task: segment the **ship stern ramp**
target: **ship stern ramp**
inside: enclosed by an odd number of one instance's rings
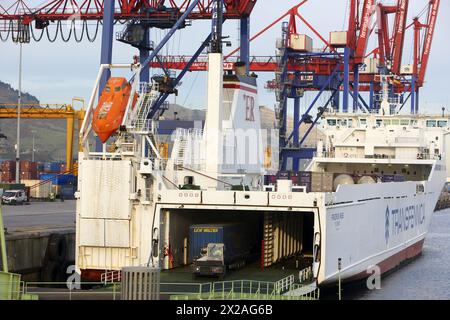
[[[245,225],[245,237],[239,240],[246,242],[247,248],[246,264],[255,266],[259,272],[263,269],[277,268],[282,265],[281,269],[290,268],[295,275],[304,269],[316,270],[314,254],[321,250],[314,250],[314,245],[320,243],[319,207],[324,208],[324,194],[320,193],[271,192],[255,191],[167,190],[160,195],[155,209],[160,214],[161,226],[160,234],[161,244],[159,262],[163,270],[182,268],[191,264],[196,255],[200,254],[191,251],[189,230],[190,226],[198,224],[217,224],[240,223]]]

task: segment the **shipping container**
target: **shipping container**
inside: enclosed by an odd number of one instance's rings
[[[334,47],[345,47],[347,44],[347,32],[345,31],[332,31],[334,32],[330,32],[329,41],[330,44]]]
[[[33,178],[30,172],[21,172],[20,175],[20,180],[28,180],[33,179]]]
[[[38,186],[30,189],[33,197],[39,199],[45,199],[49,198],[50,194],[52,191],[52,184],[50,181],[41,184]]]
[[[44,174],[40,174],[39,179],[43,181],[49,180],[55,185],[63,185],[70,184],[75,185],[77,181],[77,177],[75,175],[71,174],[66,174],[46,173],[42,173]]]
[[[253,233],[246,231],[244,223],[232,223],[228,224],[202,224],[192,225],[190,228],[189,251],[190,255],[190,261],[201,256],[201,250],[206,247],[210,243],[223,243],[225,246],[225,264],[227,265],[237,259],[249,254],[255,243],[254,243],[256,239],[252,239],[251,234]]]
[[[1,170],[4,171],[11,171],[15,170],[16,166],[16,162],[13,160],[3,160],[1,164]]]
[[[302,34],[291,34],[290,37],[290,48],[297,51],[304,52],[312,52],[313,48],[313,39],[310,37],[306,35]]]
[[[29,179],[25,180],[26,179],[22,180],[21,179],[21,183],[25,185],[27,187],[32,187],[37,185],[42,182],[39,180],[33,179]]]
[[[74,195],[76,190],[76,187],[73,185],[61,185],[59,192],[59,197],[65,199],[75,199]]]
[[[314,192],[333,192],[333,173],[328,173],[312,172],[311,177],[311,191]]]
[[[15,180],[15,172],[10,172],[2,171],[1,174],[1,178],[0,180],[3,182],[11,182]]]
[[[30,196],[31,198],[42,199],[47,199],[52,191],[52,185],[51,181],[44,182],[40,180],[23,180],[22,182],[25,186],[30,188]]]
[[[61,169],[61,162],[45,162],[43,171],[47,173],[60,173]]]

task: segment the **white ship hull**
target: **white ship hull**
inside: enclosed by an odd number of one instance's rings
[[[325,214],[321,215],[322,241],[321,248],[322,252],[321,257],[322,261],[317,267],[319,284],[326,284],[337,282],[339,275],[343,281],[366,278],[375,272],[384,273],[396,267],[403,261],[414,257],[421,253],[424,240],[428,230],[434,209],[446,176],[440,172],[428,182],[425,192],[421,194],[416,194],[416,183],[410,182],[382,184],[343,186],[336,194],[338,198],[340,192],[349,194],[356,201],[348,204],[334,205],[328,206]],[[338,271],[338,258],[341,258],[341,272]]]
[[[342,265],[340,276],[344,282],[368,277],[372,266],[378,266],[383,274],[403,261],[420,254],[436,203],[446,178],[446,172],[436,170],[440,161],[436,161],[428,181],[418,181],[349,185],[342,185],[333,193],[310,192],[310,193],[244,191],[167,190],[159,194],[159,201],[133,205],[124,211],[132,211],[121,218],[116,211],[100,210],[91,204],[96,197],[79,199],[77,227],[77,265],[87,277],[92,274],[97,277],[108,270],[120,270],[122,266],[143,265],[150,261],[164,270],[191,262],[185,260],[183,249],[189,227],[193,222],[195,213],[212,211],[224,218],[223,211],[235,212],[244,218],[257,215],[262,219],[265,213],[270,212],[282,218],[273,231],[274,247],[280,248],[270,258],[273,265],[304,250],[306,246],[301,236],[307,228],[305,223],[298,229],[292,228],[296,217],[314,214],[312,225],[315,237],[313,244],[318,245],[305,251],[313,252],[314,261],[312,265],[315,279],[319,285],[325,285],[338,281],[338,258]],[[96,185],[95,171],[103,173],[102,180],[116,180],[117,186],[131,184],[125,173],[130,171],[125,163],[114,170],[91,170],[89,175],[84,173],[87,162],[80,167],[80,185],[82,193],[84,185]],[[109,186],[107,192],[100,187],[99,193],[104,195],[104,203],[110,203],[112,197],[118,201],[122,197],[125,205],[129,196],[121,189],[112,194]],[[159,239],[159,252],[150,259],[151,244],[155,237]],[[158,228],[158,235],[150,233],[152,227]],[[167,255],[168,247],[173,254],[172,258]],[[99,166],[106,161],[98,160],[90,163],[98,162]],[[423,186],[423,190],[418,191],[418,186]],[[95,228],[95,232],[84,232]],[[85,200],[87,207],[82,207]]]

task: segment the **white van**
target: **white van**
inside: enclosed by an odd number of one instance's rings
[[[27,196],[24,190],[5,190],[3,193],[1,200],[2,200],[2,203],[7,204],[22,204],[27,201]]]

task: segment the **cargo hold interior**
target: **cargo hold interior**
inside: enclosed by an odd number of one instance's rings
[[[190,228],[195,225],[214,226],[232,224],[243,224],[244,234],[235,235],[237,241],[243,241],[247,244],[242,246],[245,250],[246,268],[254,267],[259,270],[266,268],[279,267],[300,270],[312,265],[314,228],[314,214],[310,212],[296,212],[233,210],[163,209],[163,225],[161,225],[161,239],[170,244],[170,257],[164,269],[172,269],[191,265],[194,258],[200,255],[199,245],[192,242]]]

